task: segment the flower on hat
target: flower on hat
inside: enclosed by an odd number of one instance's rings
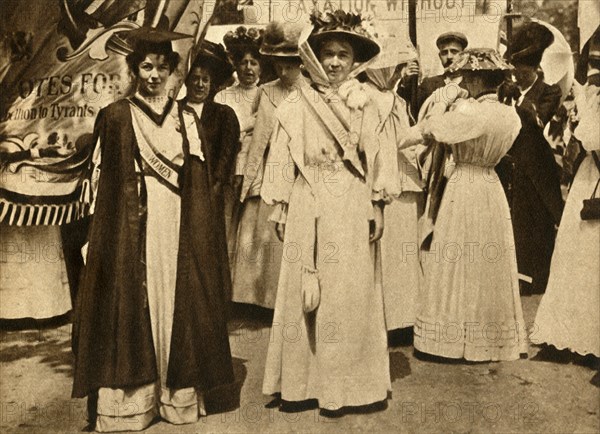
[[[252,28],[247,28],[243,26],[239,26],[235,31],[231,31],[227,32],[223,38],[224,43],[228,50],[238,47],[243,46],[259,46],[261,42],[263,31],[262,29]]]
[[[363,18],[360,14],[356,14],[339,10],[323,13],[315,9],[310,17],[311,23],[314,27],[316,32],[322,32],[336,30],[344,30],[362,35],[369,38],[375,38],[376,34],[372,20]]]
[[[504,61],[496,50],[487,48],[475,48],[471,49],[468,49],[458,54],[454,61],[445,71],[452,73],[461,70],[470,70],[474,71],[481,70],[508,70],[513,69],[511,65]]]
[[[311,22],[313,26],[312,32],[308,39],[309,43],[318,49],[321,43],[330,35],[338,35],[343,36],[353,46],[355,57],[355,61],[360,63],[372,60],[380,51],[380,47],[376,41],[377,36],[371,21],[360,15],[340,10],[322,13],[315,9],[311,14]]]

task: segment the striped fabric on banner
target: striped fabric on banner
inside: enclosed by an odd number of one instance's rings
[[[172,43],[183,59],[167,85],[169,96],[177,97],[186,75],[191,51],[209,18],[203,9],[204,0],[70,0],[38,1],[4,0],[0,23],[0,163],[0,223],[19,226],[32,225],[64,224],[85,216],[89,210],[89,162],[94,145],[92,134],[95,119],[100,109],[128,94],[132,83],[124,58],[131,50],[124,37],[128,31],[157,22],[162,15],[168,18],[171,30],[195,36]],[[34,158],[27,151],[49,146],[59,149],[62,157]],[[9,156],[13,153],[28,156],[21,162]]]

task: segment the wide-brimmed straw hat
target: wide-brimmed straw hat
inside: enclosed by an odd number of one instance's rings
[[[504,60],[496,50],[489,48],[471,48],[463,51],[456,56],[452,64],[445,69],[445,73],[453,73],[459,71],[508,71],[514,68]]]
[[[375,35],[367,29],[367,25],[360,14],[356,14],[345,12],[341,10],[337,10],[332,13],[327,11],[324,15],[318,12],[311,14],[311,22],[314,26],[312,34],[309,36],[308,41],[318,57],[321,46],[325,41],[332,38],[338,38],[347,41],[353,47],[355,62],[365,62],[378,55],[381,49],[375,39]]]

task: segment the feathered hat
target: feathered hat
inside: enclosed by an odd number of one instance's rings
[[[203,40],[200,45],[192,66],[192,68],[197,67],[207,67],[213,70],[214,72],[212,79],[215,83],[215,87],[219,87],[231,77],[234,71],[234,68],[230,61],[222,44],[212,42],[205,40]]]
[[[338,10],[323,14],[318,11],[312,13],[310,19],[314,27],[312,32],[308,39],[310,44],[317,56],[324,41],[335,35],[347,41],[353,46],[355,61],[360,62],[366,62],[380,53],[380,47],[375,40],[376,36],[370,27],[369,23],[365,22],[360,14],[347,13],[342,10]]]
[[[227,50],[232,56],[235,59],[241,59],[247,52],[258,53],[260,47],[262,42],[262,38],[264,30],[256,28],[247,28],[243,26],[239,26],[236,30],[227,32],[223,38],[224,43]]]
[[[300,24],[277,22],[271,22],[266,28],[262,40],[262,44],[260,48],[260,54],[267,56],[280,57],[299,57],[299,53],[298,48],[299,38],[304,26]]]
[[[514,69],[513,67],[504,60],[496,50],[489,48],[472,48],[463,51],[456,56],[452,64],[445,69],[445,73],[453,73],[459,71],[481,71],[485,70],[490,71],[508,71]]]
[[[511,49],[513,53],[510,58],[511,63],[516,64],[523,64],[535,67],[539,66],[544,52],[554,41],[554,36],[548,28],[535,22],[530,22],[525,24],[516,35],[512,44]]]

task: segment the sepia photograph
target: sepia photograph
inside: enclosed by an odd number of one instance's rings
[[[600,0],[0,0],[0,432],[14,434],[107,432],[182,433],[409,433],[600,433]]]

